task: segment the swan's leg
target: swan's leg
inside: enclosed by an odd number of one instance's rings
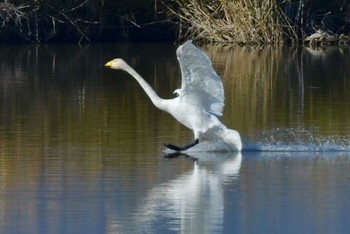
[[[198,144],[199,143],[199,139],[196,139],[194,142],[188,145],[182,147],[184,151],[185,150],[186,150]]]
[[[188,149],[198,144],[199,143],[199,139],[196,139],[194,142],[188,145],[181,147],[171,144],[164,144],[164,146],[172,150],[179,151],[183,151]]]

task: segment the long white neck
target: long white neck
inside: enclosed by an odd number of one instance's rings
[[[160,98],[151,86],[136,72],[133,68],[126,64],[125,65],[123,68],[124,71],[128,72],[131,76],[135,78],[136,80],[140,85],[149,97],[154,105],[158,108],[164,110],[165,110],[165,106],[163,105],[164,101],[164,99]]]

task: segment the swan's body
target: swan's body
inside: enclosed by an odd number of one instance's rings
[[[172,99],[163,99],[159,97],[148,83],[132,68],[122,59],[114,59],[108,62],[105,66],[115,69],[120,69],[127,72],[136,79],[156,107],[169,113],[178,121],[188,128],[193,130],[195,142],[187,146],[179,147],[169,144],[165,145],[169,148],[178,151],[186,150],[204,140],[215,141],[223,141],[231,151],[241,151],[242,147],[241,139],[238,132],[228,128],[220,122],[219,117],[221,117],[224,105],[224,92],[222,82],[220,78],[216,73],[212,67],[210,59],[199,49],[193,45],[191,41],[187,41],[177,49],[177,57],[180,65],[182,76],[182,84],[181,88],[174,91],[179,96]]]

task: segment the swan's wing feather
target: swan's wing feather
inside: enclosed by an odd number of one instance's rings
[[[220,78],[213,69],[212,64],[208,56],[203,52],[192,44],[193,43],[189,40],[179,47],[176,51],[182,74],[182,85],[179,94],[183,101],[193,104],[221,118],[224,105],[224,91],[222,82]]]

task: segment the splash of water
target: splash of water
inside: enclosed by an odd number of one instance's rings
[[[256,132],[250,135],[247,139],[243,139],[243,151],[268,152],[325,152],[346,151],[350,152],[350,136],[323,136],[319,134],[319,128],[277,128],[275,129],[265,130]],[[186,151],[187,152],[207,152],[230,151],[229,147],[222,142],[216,142],[204,141]],[[165,153],[171,153],[172,151],[166,148]]]
[[[292,152],[308,152],[325,151],[350,151],[350,137],[346,136],[320,136],[318,128],[311,128],[307,129],[303,128],[278,128],[269,130],[256,132],[253,137],[256,140],[245,140],[243,151],[253,151]]]

